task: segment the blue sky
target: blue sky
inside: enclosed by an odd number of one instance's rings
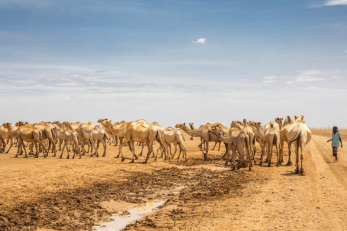
[[[343,104],[347,95],[347,0],[334,0],[306,1],[302,0],[242,1],[176,1],[172,0],[132,1],[102,1],[0,0],[0,91],[2,112],[0,118],[2,122],[24,120],[31,122],[60,120],[87,121],[107,117],[115,121],[124,119],[128,121],[144,118],[150,122],[156,121],[165,126],[171,126],[181,122],[193,122],[197,125],[217,121],[229,125],[232,120],[250,119],[266,123],[279,116],[303,114],[309,126],[316,127],[332,125],[347,126],[343,115],[347,112]]]

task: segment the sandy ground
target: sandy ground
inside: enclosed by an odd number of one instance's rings
[[[12,149],[9,154],[0,153],[0,230],[91,230],[93,225],[110,217],[112,213],[125,211],[142,203],[154,200],[169,200],[156,211],[125,228],[127,230],[259,230],[344,230],[347,225],[347,190],[347,180],[345,176],[347,172],[347,148],[339,149],[339,162],[334,163],[330,145],[325,142],[331,135],[331,130],[313,130],[313,138],[305,150],[304,176],[294,174],[294,166],[269,167],[254,165],[251,173],[245,169],[231,171],[220,159],[223,155],[225,149],[210,151],[210,161],[204,161],[201,153],[197,147],[199,139],[190,140],[185,134],[188,160],[165,161],[161,158],[156,162],[151,158],[148,165],[141,164],[145,157],[140,157],[135,164],[129,164],[130,158],[123,162],[113,157],[118,153],[118,147],[108,146],[107,156],[103,158],[84,156],[80,159],[60,159],[50,156],[46,158],[13,158],[17,149]],[[346,130],[341,130],[342,138],[347,136]],[[127,157],[131,156],[129,150],[125,147]],[[287,147],[283,161],[287,161]],[[255,158],[258,163],[259,150]],[[141,150],[136,147],[136,154]]]

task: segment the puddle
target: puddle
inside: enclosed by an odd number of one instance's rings
[[[113,221],[100,223],[100,225],[93,228],[93,230],[98,231],[117,231],[122,229],[132,222],[138,220],[142,218],[144,214],[152,212],[154,209],[164,204],[167,201],[152,201],[145,204],[144,204],[132,209],[127,210],[130,214],[125,216],[121,215],[115,215],[110,218],[114,220]]]

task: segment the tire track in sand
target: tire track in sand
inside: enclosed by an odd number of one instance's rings
[[[313,136],[311,142],[306,146],[304,165],[306,175],[302,176],[294,174],[295,166],[265,167],[255,166],[254,172],[263,175],[267,180],[260,184],[252,185],[244,189],[244,194],[239,200],[235,201],[231,199],[226,204],[238,211],[237,218],[230,216],[232,230],[344,230],[347,226],[347,196],[346,189],[347,183],[344,178],[347,172],[346,168],[347,164],[346,159],[341,158],[337,166],[326,161],[327,157],[325,153],[320,151],[317,145],[321,144],[322,140],[319,136]],[[295,161],[295,156],[292,155],[292,161]],[[332,156],[328,158],[331,162]],[[221,229],[222,223],[226,222],[221,221]]]

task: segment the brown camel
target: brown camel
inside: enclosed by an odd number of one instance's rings
[[[149,123],[144,120],[137,120],[139,121],[130,122],[125,125],[124,132],[124,141],[120,144],[119,149],[122,156],[122,161],[126,160],[123,156],[122,152],[122,148],[124,144],[129,142],[129,145],[131,148],[133,155],[132,161],[129,163],[134,163],[135,154],[134,151],[135,151],[134,146],[134,142],[146,143],[147,147],[148,147],[148,151],[146,159],[143,163],[147,164],[148,159],[153,150],[153,143],[156,139],[157,140],[165,151],[165,147],[161,139],[160,131],[159,130],[156,125]]]
[[[220,125],[222,127],[228,129],[226,130],[230,130],[220,123],[210,124],[206,124],[201,126],[197,129],[196,130],[192,130],[184,123],[180,123],[182,124],[176,124],[175,127],[181,129],[191,136],[191,140],[195,137],[201,137],[202,141],[198,146],[202,152],[204,156],[204,159],[207,160],[208,158],[209,146],[209,142],[219,142],[220,140],[216,134],[212,133],[210,133],[211,128],[214,126]],[[206,145],[206,152],[203,151],[202,146],[204,142]],[[226,148],[226,152],[225,155],[226,155],[228,148],[228,144],[224,143]]]
[[[18,127],[18,141],[19,143],[17,153],[15,157],[15,158],[18,157],[19,151],[22,146],[24,149],[25,154],[24,158],[28,158],[27,156],[26,149],[24,143],[24,141],[29,142],[33,142],[36,148],[36,153],[35,158],[38,158],[39,152],[39,145],[41,146],[43,150],[43,154],[46,159],[47,155],[47,153],[45,156],[45,147],[43,143],[42,134],[42,132],[31,124],[26,124]],[[11,126],[7,127],[11,129]]]
[[[273,149],[273,145],[277,146],[276,147],[277,161],[277,165],[275,166],[279,166],[280,164],[280,154],[279,152],[281,148],[280,141],[280,133],[275,125],[276,124],[272,121],[271,121],[265,132],[265,133],[263,136],[263,141],[265,146],[267,150],[268,167],[272,166],[271,165],[272,155]],[[262,152],[259,165],[262,165],[263,155],[264,153]]]
[[[228,151],[226,166],[229,161],[233,163],[232,168],[234,171],[236,166],[235,161],[236,151],[237,149],[240,154],[240,165],[244,167],[244,161],[245,151],[247,155],[249,163],[249,171],[251,171],[252,164],[251,162],[249,150],[248,146],[250,145],[249,142],[249,138],[246,131],[243,130],[240,125],[236,125],[236,126],[232,128],[228,134],[228,136],[225,136],[223,131],[222,130],[219,126],[213,126],[211,130],[211,133],[213,133],[217,135],[224,143],[228,143],[228,147],[230,147]],[[231,158],[232,159],[228,158],[230,155],[230,150],[231,148],[232,154]]]

